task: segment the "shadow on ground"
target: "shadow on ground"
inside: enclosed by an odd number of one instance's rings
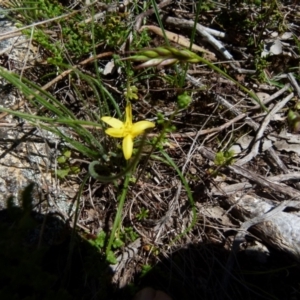
[[[45,215],[33,212],[31,194],[33,186],[31,185],[23,192],[23,208],[14,207],[12,199],[8,199],[8,208],[0,212],[0,299],[17,300],[21,299],[32,300],[104,299],[133,299],[132,286],[119,291],[111,282],[111,275],[109,267],[97,250],[77,234],[72,233],[71,229],[56,215]],[[282,254],[271,251],[266,261],[262,263],[242,252],[236,257],[235,265],[230,273],[226,269],[226,262],[229,254],[223,247],[214,245],[191,245],[190,247],[176,251],[167,259],[163,260],[144,277],[137,276],[134,283],[135,291],[147,286],[167,292],[174,300],[197,299],[289,299],[293,300],[300,299],[300,293],[299,266]]]
[[[77,234],[73,234],[70,228],[57,216],[49,214],[45,215],[32,211],[32,201],[31,194],[33,185],[29,185],[23,193],[23,208],[15,207],[12,198],[8,200],[7,209],[0,211],[0,299],[18,300],[23,299],[38,300],[47,299],[52,300],[65,299],[110,299],[114,290],[110,282],[111,276],[106,262],[92,246]]]
[[[230,272],[225,268],[229,253],[219,246],[213,245],[192,245],[186,249],[182,249],[172,254],[169,259],[165,259],[159,264],[142,280],[136,284],[140,287],[150,286],[156,289],[162,290],[169,294],[173,300],[188,299],[206,299],[213,300],[232,299],[237,300],[244,299],[272,299],[293,300],[300,299],[300,288],[299,265],[281,253],[270,251],[270,254],[266,262],[258,262],[256,256],[242,252],[237,255],[234,266]]]

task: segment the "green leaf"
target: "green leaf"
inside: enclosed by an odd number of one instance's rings
[[[144,265],[143,264],[140,277],[143,277],[147,275],[153,268],[151,265],[146,265],[148,264]]]
[[[117,262],[117,260],[113,252],[114,251],[108,251],[106,258],[109,263],[112,264],[116,264]]]
[[[117,238],[116,238],[113,243],[112,246],[116,249],[122,247],[124,245],[123,241]]]
[[[103,231],[101,231],[98,235],[96,240],[95,241],[96,246],[100,247],[98,248],[103,248],[104,246],[105,241],[106,237],[106,233]]]
[[[70,169],[72,174],[78,174],[80,171],[80,167],[78,166],[71,166]]]
[[[181,109],[185,108],[190,104],[192,100],[191,96],[188,95],[187,92],[185,92],[177,97],[178,101],[177,102],[179,109]]]
[[[57,159],[57,163],[59,164],[63,164],[66,163],[67,159],[65,156],[59,156]]]
[[[58,178],[63,179],[69,174],[70,170],[70,168],[66,168],[68,169],[61,169],[56,171],[56,176],[57,174]]]
[[[71,156],[71,151],[69,150],[65,150],[63,153],[63,154],[66,158],[70,158]]]

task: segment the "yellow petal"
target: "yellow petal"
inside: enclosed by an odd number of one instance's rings
[[[119,129],[123,127],[124,125],[125,124],[121,121],[117,119],[112,117],[105,116],[101,118],[101,120],[109,125],[113,128],[117,128]]]
[[[132,107],[130,101],[127,105],[125,110],[126,110],[125,114],[126,112],[125,120],[126,118],[125,122],[125,126],[127,127],[130,127],[132,124]]]
[[[110,136],[117,138],[123,138],[125,136],[123,128],[120,129],[116,128],[109,128],[105,130],[105,133]]]
[[[122,146],[123,150],[123,153],[126,160],[130,159],[132,155],[133,149],[133,137],[132,139],[131,135],[127,135],[123,140]]]
[[[134,123],[131,129],[131,132],[130,132],[133,138],[143,133],[146,129],[155,127],[155,124],[153,122],[147,121],[143,120],[145,121],[140,121],[136,123]]]

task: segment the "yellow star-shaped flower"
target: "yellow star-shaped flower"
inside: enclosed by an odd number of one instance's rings
[[[106,116],[102,117],[101,120],[111,126],[111,128],[106,129],[105,133],[112,137],[119,138],[123,138],[122,147],[125,159],[127,160],[131,158],[133,150],[133,142],[134,138],[143,133],[146,129],[155,127],[155,123],[146,120],[137,122],[138,123],[132,123],[132,111],[131,102],[126,106],[125,115],[125,123],[115,118]]]

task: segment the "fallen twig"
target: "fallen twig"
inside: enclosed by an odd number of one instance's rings
[[[293,74],[294,73],[288,73],[287,76],[290,81],[292,86],[293,86],[296,91],[298,95],[299,98],[300,96],[300,88]]]
[[[278,156],[274,149],[273,148],[269,148],[267,151],[269,154],[273,159],[277,166],[285,173],[289,173],[289,170]],[[217,95],[216,99],[223,105],[236,115],[242,114],[241,113],[241,111],[234,106],[225,99],[219,95]],[[254,121],[249,117],[249,116],[245,118],[245,123],[255,130],[258,130],[259,128],[259,124]]]
[[[265,105],[267,104],[281,95],[290,88],[290,84],[289,83],[287,84],[282,88],[276,92],[266,99],[265,100],[261,100],[261,102]],[[255,105],[252,109],[259,109],[262,107],[259,105]]]
[[[274,182],[267,178],[263,176],[253,172],[241,166],[235,165],[231,165],[227,167],[236,174],[240,175],[248,179],[248,180],[252,181],[277,193],[280,193],[288,196],[292,198],[296,197],[300,199],[300,191],[297,190],[291,187],[284,184],[278,182]],[[200,146],[198,149],[200,153],[201,154],[205,157],[213,161],[215,158],[215,153],[206,147]]]
[[[240,182],[242,183],[233,184],[219,188],[215,187],[213,187],[210,193],[211,195],[218,196],[226,196],[230,194],[236,193],[236,192],[245,190],[253,187],[254,185],[248,182]],[[294,181],[300,181],[300,173],[296,172],[285,174],[284,174],[273,176],[266,177],[266,179],[273,182],[277,182]],[[298,202],[299,207],[300,206],[300,202]]]
[[[248,162],[258,154],[259,150],[259,146],[263,139],[263,134],[267,127],[269,123],[276,113],[286,105],[286,103],[292,99],[294,95],[295,94],[291,93],[281,101],[275,105],[273,109],[267,114],[264,120],[261,124],[259,130],[257,131],[255,139],[252,145],[252,148],[250,152],[244,157],[240,159],[235,164],[240,166]]]
[[[233,60],[233,56],[227,51],[220,41],[219,41],[210,33],[209,33],[205,27],[197,23],[196,28],[197,32],[213,47],[223,56],[226,60],[231,61],[230,64],[234,69],[240,73],[244,73],[253,74],[257,71],[254,70],[247,70],[240,68],[240,67],[237,62]],[[192,20],[188,20],[172,17],[168,17],[164,19],[164,23],[181,28],[187,28],[191,29],[194,28],[194,21]]]

